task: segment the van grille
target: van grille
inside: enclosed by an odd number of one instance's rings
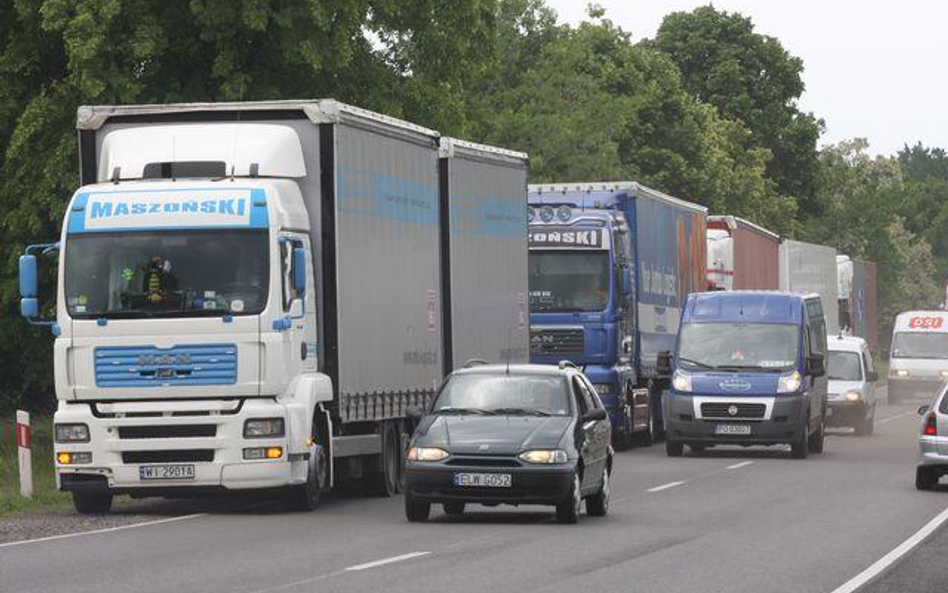
[[[747,419],[763,419],[767,407],[763,404],[749,403],[718,403],[701,403],[701,410],[703,418],[713,418],[730,419],[734,418]],[[732,406],[737,410],[735,414],[730,414]]]
[[[584,350],[584,329],[538,329],[532,330],[530,340],[531,354],[538,355],[571,354],[582,354]]]
[[[95,349],[95,378],[97,387],[161,387],[185,385],[223,385],[237,383],[237,348],[235,344],[212,344],[179,346],[163,349],[151,346],[129,347],[99,347]]]

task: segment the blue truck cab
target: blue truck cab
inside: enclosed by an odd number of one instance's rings
[[[662,356],[659,365],[668,365],[672,373],[671,387],[665,398],[666,449],[669,456],[681,456],[685,444],[697,452],[711,445],[732,444],[743,446],[789,444],[794,458],[805,458],[807,453],[822,453],[826,413],[827,383],[825,372],[827,349],[826,327],[819,295],[756,291],[689,294],[682,313],[675,356]]]
[[[615,447],[624,448],[635,440],[648,445],[662,428],[661,395],[671,377],[657,372],[658,353],[673,349],[681,303],[689,292],[700,289],[705,271],[706,209],[632,182],[530,185],[528,194],[531,363],[556,364],[565,359],[582,366],[610,414]]]

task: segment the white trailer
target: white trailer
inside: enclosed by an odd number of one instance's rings
[[[838,291],[836,250],[830,247],[787,239],[783,239],[780,246],[780,290],[801,293],[819,293],[828,334],[833,335],[839,332],[837,295]]]

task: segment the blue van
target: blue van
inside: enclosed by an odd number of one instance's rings
[[[819,295],[755,291],[690,294],[683,309],[675,354],[665,353],[660,359],[660,366],[667,366],[672,373],[672,384],[664,402],[666,433],[666,451],[669,456],[681,456],[685,445],[695,452],[715,444],[760,445],[790,444],[794,458],[805,458],[808,453],[820,453],[823,449],[827,394],[826,364],[827,346],[826,326]]]

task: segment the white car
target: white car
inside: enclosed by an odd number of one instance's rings
[[[827,406],[830,413],[827,419],[827,425],[853,427],[858,435],[867,435],[873,433],[876,404],[875,383],[878,379],[867,343],[863,338],[839,336],[828,338],[828,361],[827,366],[828,380],[828,390]]]
[[[916,488],[920,490],[928,490],[934,488],[938,483],[940,477],[948,472],[948,397],[946,393],[947,389],[943,386],[930,405],[920,407],[918,411],[922,418],[918,443],[919,447],[918,464],[916,472]]]

